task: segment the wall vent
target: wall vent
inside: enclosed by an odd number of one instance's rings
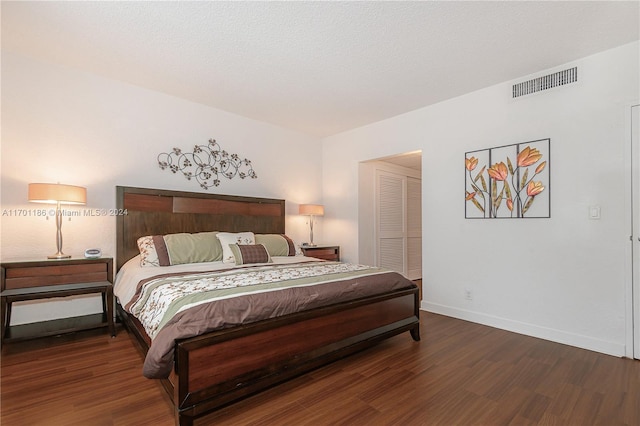
[[[568,69],[519,83],[512,86],[512,97],[515,98],[523,96],[572,83],[577,81],[577,67],[573,67]]]

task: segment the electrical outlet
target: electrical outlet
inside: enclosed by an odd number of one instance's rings
[[[470,300],[474,299],[473,298],[472,291],[469,289],[465,289],[464,291],[464,295],[465,299]]]

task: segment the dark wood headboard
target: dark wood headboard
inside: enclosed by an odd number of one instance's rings
[[[117,216],[116,271],[120,268],[125,262],[138,254],[137,238],[147,235],[162,235],[183,232],[191,233],[209,231],[237,232],[250,231],[257,233],[285,233],[285,200],[212,194],[116,186],[117,208],[124,213]]]

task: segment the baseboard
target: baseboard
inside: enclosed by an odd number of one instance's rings
[[[457,308],[423,301],[420,306],[422,310],[489,326],[521,334],[555,342],[602,353],[618,357],[623,357],[626,353],[626,349],[624,344],[617,343],[593,338],[588,336],[566,332],[561,330],[544,327],[512,320],[495,316]]]

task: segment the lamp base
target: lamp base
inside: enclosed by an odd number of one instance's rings
[[[71,255],[66,255],[62,253],[56,253],[56,254],[48,256],[47,258],[50,259],[66,259],[71,258]]]

